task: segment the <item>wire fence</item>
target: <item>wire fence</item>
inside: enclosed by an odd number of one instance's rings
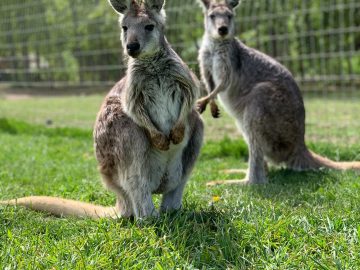
[[[105,0],[29,0],[25,3],[19,0],[2,0],[0,7],[0,82],[5,82],[15,86],[35,87],[82,86],[111,85],[124,73],[117,17]],[[301,1],[297,0],[264,0],[254,1],[244,0],[238,10],[237,21],[239,37],[246,43],[276,58],[293,72],[304,91],[344,91],[353,90],[360,87],[360,2],[356,0]],[[197,52],[203,31],[201,10],[196,1],[185,0],[180,1],[172,0],[167,3],[168,26],[167,35],[174,48],[197,71]]]
[[[118,18],[105,0],[26,0],[1,0],[0,9],[0,85],[6,84],[11,87],[61,88],[74,86],[88,89],[96,87],[107,88],[120,78],[125,72],[122,56]],[[243,0],[237,11],[237,32],[240,39],[247,44],[274,57],[290,69],[294,75],[306,97],[313,93],[321,97],[354,99],[360,97],[360,0],[259,0],[255,1]],[[201,9],[195,0],[167,0],[167,37],[174,48],[193,69],[198,73],[197,54],[203,32],[203,17]],[[324,114],[328,115],[326,125],[336,125],[343,128],[347,125],[359,126],[358,120],[350,119],[346,113],[360,115],[359,105],[349,104],[347,112],[343,108],[344,116],[333,121],[331,117],[337,113],[338,108],[330,106]],[[319,114],[309,117],[308,123],[316,122]],[[359,135],[351,134],[352,138],[359,139]]]

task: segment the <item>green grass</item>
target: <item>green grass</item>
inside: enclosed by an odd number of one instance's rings
[[[18,99],[14,100],[0,99],[0,118],[3,117],[15,119],[20,119],[26,122],[44,125],[48,120],[52,120],[52,125],[56,127],[73,127],[87,129],[92,129],[96,116],[102,102],[104,95],[93,95],[91,96],[57,97],[41,97],[29,99]],[[359,142],[360,124],[359,118],[360,112],[360,97],[350,93],[348,97],[334,96],[325,97],[317,96],[304,98],[307,111],[307,140],[312,141],[328,143],[330,142],[337,145],[346,146],[350,144],[355,144]],[[211,119],[209,111],[205,112],[204,117],[206,128],[206,140],[220,140],[226,136],[233,138],[240,137],[236,127],[232,118],[225,113],[222,108],[222,117],[219,119]]]
[[[105,220],[94,221],[86,219],[58,218],[20,208],[0,207],[0,269],[227,269],[360,269],[360,177],[354,172],[319,171],[298,173],[286,170],[270,170],[270,185],[254,187],[223,186],[207,189],[204,183],[208,180],[231,178],[218,172],[226,168],[246,168],[247,147],[242,140],[235,137],[230,118],[224,117],[216,123],[206,116],[208,136],[199,160],[186,189],[183,209],[176,213],[164,215],[159,218],[138,223],[127,220]],[[0,200],[30,195],[51,195],[108,205],[114,204],[116,197],[102,187],[93,152],[91,127],[102,98],[98,96],[86,97],[51,98],[20,100],[0,100]],[[359,138],[359,126],[347,127],[348,133],[338,133],[337,128],[331,125],[325,133],[319,126],[321,122],[308,127],[316,136],[308,143],[313,150],[334,159],[351,160],[360,159],[360,142],[356,141],[334,144],[347,136]],[[352,120],[358,117],[356,105],[352,101],[340,100],[329,100],[325,105],[315,98],[308,106],[326,111],[336,108],[337,114],[320,115],[318,119],[332,121],[346,118],[347,112],[353,110],[348,119]],[[44,127],[43,122],[51,118],[54,122],[53,128]],[[154,196],[157,206],[161,197]],[[324,143],[326,135],[331,143]]]

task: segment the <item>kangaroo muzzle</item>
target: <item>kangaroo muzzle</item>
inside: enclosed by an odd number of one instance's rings
[[[135,58],[140,54],[140,44],[137,42],[133,42],[128,44],[127,45],[126,47],[128,55]]]
[[[229,31],[228,27],[224,26],[222,26],[218,28],[218,34],[223,37],[227,35],[229,32]]]

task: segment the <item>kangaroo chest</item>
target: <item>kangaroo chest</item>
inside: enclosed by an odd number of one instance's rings
[[[216,87],[220,85],[224,80],[229,80],[233,77],[231,73],[232,72],[231,63],[229,56],[226,52],[216,52],[216,51],[212,53],[212,57],[209,60],[209,65],[211,66],[211,70],[212,78]],[[237,114],[233,107],[234,100],[231,95],[233,86],[231,81],[225,81],[225,84],[227,88],[226,90],[219,93],[219,99],[221,103],[227,112],[229,114],[236,118]]]
[[[225,76],[223,75],[226,75],[225,72],[229,72],[229,67],[227,67],[227,62],[225,58],[225,55],[223,54],[214,53],[214,54],[211,60],[211,66],[212,74],[215,85],[216,86],[220,85],[222,82]]]
[[[160,77],[154,80],[148,81],[143,92],[144,98],[144,106],[151,120],[156,127],[165,134],[169,134],[172,128],[176,123],[180,113],[181,103],[180,90],[171,78]]]

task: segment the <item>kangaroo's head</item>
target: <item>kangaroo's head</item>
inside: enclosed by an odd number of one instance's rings
[[[164,40],[165,14],[163,8],[165,0],[147,0],[143,1],[129,0],[108,0],[110,4],[114,9],[114,10],[120,14],[120,22],[122,29],[122,42],[125,53],[131,57],[136,58],[143,58],[151,56],[155,54],[159,51]]]
[[[229,39],[234,37],[235,31],[234,9],[238,6],[240,0],[199,0],[203,6],[205,21],[205,30],[207,35],[212,38],[216,40],[224,40]]]

